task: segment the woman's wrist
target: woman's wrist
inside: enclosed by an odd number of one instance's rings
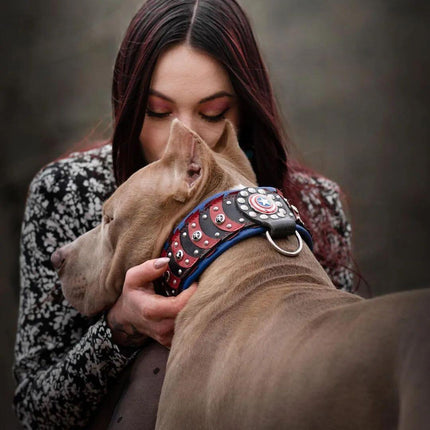
[[[138,331],[134,325],[129,323],[127,324],[122,322],[116,315],[112,308],[106,315],[106,320],[107,324],[111,331],[112,335],[112,341],[117,345],[124,348],[136,348],[142,346],[145,341],[148,337]]]

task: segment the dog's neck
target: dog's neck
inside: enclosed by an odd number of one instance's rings
[[[285,251],[288,255],[297,255],[300,251],[302,244],[302,239],[297,230],[304,236],[310,247],[312,243],[310,235],[304,227],[293,209],[282,195],[280,191],[269,187],[247,187],[218,193],[204,201],[188,214],[172,233],[166,243],[161,254],[170,258],[169,267],[163,279],[158,282],[157,291],[167,295],[175,295],[187,287],[217,258],[228,249],[244,239],[267,232],[267,236],[276,248],[271,236],[276,237],[286,237],[290,235],[296,235],[298,242],[298,248],[295,252]]]
[[[234,309],[249,299],[257,296],[257,302],[262,301],[275,305],[278,300],[285,300],[290,296],[294,301],[294,295],[301,295],[313,291],[336,290],[323,268],[319,265],[310,249],[306,245],[298,257],[289,258],[277,253],[263,236],[256,236],[239,243],[217,258],[204,272],[200,277],[197,291],[181,313],[177,323],[182,327],[190,325],[191,332],[187,330],[187,336],[196,336],[199,330],[200,321],[209,321],[217,319],[227,309]],[[290,247],[294,245],[295,241],[294,236],[279,242],[281,246]]]

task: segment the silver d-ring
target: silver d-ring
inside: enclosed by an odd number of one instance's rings
[[[286,256],[294,257],[298,255],[301,251],[303,247],[303,242],[301,237],[297,230],[296,229],[295,234],[298,240],[298,248],[294,251],[288,251],[281,248],[274,242],[269,232],[270,231],[266,231],[266,237],[270,244],[280,253]]]

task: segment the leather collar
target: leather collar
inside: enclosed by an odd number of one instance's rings
[[[301,249],[301,237],[312,250],[312,237],[301,221],[297,209],[289,203],[279,190],[271,187],[247,187],[242,189],[225,191],[217,194],[204,201],[186,216],[180,224],[175,228],[162,249],[161,257],[170,257],[169,266],[163,276],[155,284],[157,293],[167,296],[174,296],[190,286],[214,259],[236,243],[249,237],[265,233],[270,242],[278,251],[291,256],[297,255]],[[272,239],[283,238],[294,234],[298,237],[299,248],[293,252],[282,250],[274,243]]]

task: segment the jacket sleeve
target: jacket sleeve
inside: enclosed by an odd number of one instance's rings
[[[78,314],[63,298],[57,276],[50,263],[50,255],[56,248],[69,242],[83,232],[79,219],[76,186],[79,181],[75,176],[72,182],[68,172],[63,173],[58,163],[46,167],[33,181],[30,187],[22,227],[20,265],[20,303],[15,352],[14,374],[17,384],[14,400],[15,411],[25,428],[36,429],[74,428],[83,426],[87,423],[109,386],[131,359],[123,355],[111,339],[111,333],[102,315],[93,322]]]
[[[321,197],[325,204],[321,209],[321,218],[330,220],[331,228],[328,228],[326,246],[332,249],[325,262],[325,269],[336,287],[345,291],[352,292],[354,280],[354,265],[352,247],[352,230],[350,222],[346,214],[345,207],[346,200],[342,197],[343,194],[338,184],[332,181],[322,178],[320,182]]]
[[[314,237],[314,253],[336,287],[345,291],[351,292],[353,288],[354,276],[351,239],[352,235],[351,225],[346,215],[342,201],[342,193],[338,184],[322,176],[295,172],[294,181],[300,185],[302,204],[306,209],[308,221],[308,226]]]

